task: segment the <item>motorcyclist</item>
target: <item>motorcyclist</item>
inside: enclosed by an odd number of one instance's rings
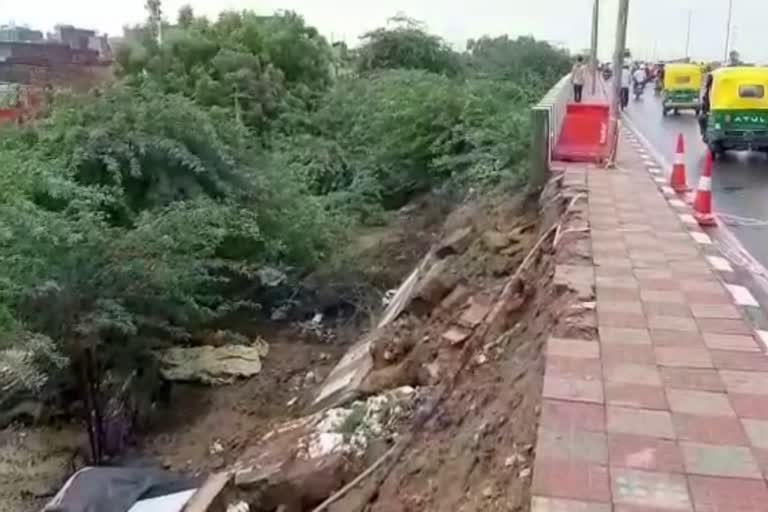
[[[638,67],[632,75],[633,87],[634,92],[637,98],[641,95],[648,79],[646,71],[644,67]]]
[[[656,73],[655,86],[656,92],[661,92],[664,87],[664,80],[665,68],[662,62],[658,67]]]

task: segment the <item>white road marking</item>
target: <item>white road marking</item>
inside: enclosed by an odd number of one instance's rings
[[[735,301],[738,305],[745,306],[759,307],[758,302],[747,288],[743,286],[726,284],[726,287],[733,297]]]
[[[661,170],[659,168],[655,167],[650,167],[649,166],[648,171],[653,174],[657,174],[661,173]]]
[[[706,256],[707,259],[712,266],[714,268],[719,271],[724,272],[733,272],[733,268],[727,259],[717,256]]]
[[[671,196],[675,195],[675,190],[668,186],[664,186],[663,185],[662,190],[665,195]]]
[[[677,199],[669,199],[669,204],[677,208],[686,208],[687,205],[681,200]],[[673,189],[672,192],[674,193]]]
[[[665,178],[661,177],[655,177],[654,180],[655,182],[660,183],[666,183],[667,181]]]
[[[713,243],[712,239],[705,233],[699,232],[691,232],[690,234],[693,239],[699,244],[712,245]]]
[[[694,217],[690,214],[680,214],[679,217],[682,222],[686,224],[695,225],[699,224],[698,223]]]

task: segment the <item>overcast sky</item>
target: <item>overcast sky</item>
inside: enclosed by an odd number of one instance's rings
[[[462,49],[467,38],[488,34],[531,35],[563,44],[575,52],[589,46],[591,10],[592,0],[269,0],[163,0],[163,10],[171,21],[183,3],[190,3],[198,14],[214,15],[224,9],[252,9],[267,13],[279,8],[296,10],[329,37],[354,43],[360,34],[382,25],[387,18],[401,11],[412,17],[425,21],[430,29]],[[701,59],[723,59],[728,0],[630,0],[629,45],[636,55],[647,58],[672,58],[684,55],[689,8],[692,12],[691,57]],[[57,23],[66,23],[95,28],[119,36],[123,24],[140,22],[144,17],[144,0],[0,0],[0,23],[13,22],[47,30]],[[768,63],[768,45],[765,35],[768,18],[768,0],[734,0],[733,19],[735,46],[746,60]],[[603,58],[609,57],[614,40],[617,0],[602,0],[600,53]]]

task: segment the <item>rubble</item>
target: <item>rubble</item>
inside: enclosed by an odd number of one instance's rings
[[[436,251],[436,256],[441,259],[453,254],[460,254],[464,253],[472,242],[473,229],[470,225],[463,228],[459,228],[450,233],[439,245]]]
[[[161,372],[164,378],[171,381],[198,382],[211,385],[229,384],[240,378],[250,377],[260,373],[262,366],[262,359],[268,354],[268,344],[258,337],[250,346],[240,345],[230,345],[219,347],[207,346],[193,347],[176,347],[160,352],[160,360],[162,365]]]
[[[341,453],[362,456],[367,448],[369,441],[373,438],[389,437],[395,433],[390,429],[410,411],[416,392],[414,388],[406,386],[378,395],[370,397],[366,400],[353,402],[350,406],[330,409],[324,412],[321,419],[300,450],[299,457],[308,458],[315,458],[335,453]]]

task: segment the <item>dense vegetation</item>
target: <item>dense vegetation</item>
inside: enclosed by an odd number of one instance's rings
[[[523,180],[528,138],[528,105],[568,68],[568,56],[532,39],[484,38],[471,42],[466,53],[458,53],[410,20],[366,34],[359,49],[341,52],[293,12],[264,17],[250,12],[226,12],[213,22],[183,8],[176,25],[163,27],[164,42],[157,44],[156,14],[136,39],[117,52],[118,82],[86,96],[56,96],[50,116],[24,128],[5,128],[0,138],[0,338],[5,346],[37,351],[30,358],[42,373],[77,389],[87,408],[102,416],[110,386],[153,378],[151,349],[170,343],[183,343],[230,311],[261,307],[260,271],[268,266],[298,277],[330,258],[351,226],[380,220],[384,211],[401,206],[417,194],[441,186],[483,186]],[[91,435],[105,437],[101,420],[91,424]],[[44,379],[32,379],[36,392],[47,390]]]

